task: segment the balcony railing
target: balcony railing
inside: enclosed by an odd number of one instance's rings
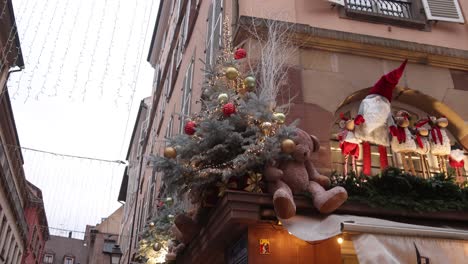
[[[410,0],[345,0],[346,5],[346,9],[355,11],[368,13],[371,15],[385,16],[396,17],[407,19],[413,19],[412,9]]]

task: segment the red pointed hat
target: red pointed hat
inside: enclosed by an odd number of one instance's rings
[[[369,96],[371,94],[378,94],[387,98],[390,103],[392,99],[392,94],[393,90],[396,86],[398,84],[399,80],[403,74],[403,72],[407,63],[407,58],[399,67],[388,73],[382,76],[374,85],[369,92]]]

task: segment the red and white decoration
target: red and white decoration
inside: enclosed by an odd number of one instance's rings
[[[352,169],[355,174],[357,173],[356,168],[356,160],[359,156],[359,146],[360,140],[357,139],[354,134],[354,126],[355,128],[354,120],[346,118],[343,114],[340,114],[340,119],[339,125],[342,130],[338,135],[338,139],[340,143],[340,147],[345,158],[344,169],[344,176],[347,177],[348,173],[348,160],[350,155],[352,159]]]
[[[457,183],[461,184],[465,182],[465,179],[463,175],[463,169],[465,164],[464,161],[464,155],[465,157],[463,150],[459,149],[453,149],[455,150],[451,150],[449,157],[449,165],[456,170],[456,179]]]
[[[391,147],[394,152],[401,153],[411,153],[416,152],[416,144],[413,138],[413,136],[409,128],[409,118],[410,116],[408,112],[404,111],[398,111],[395,116],[395,121],[397,126],[396,130],[396,135],[392,136]]]
[[[391,107],[392,93],[403,74],[407,61],[406,59],[398,68],[384,75],[377,81],[363,100],[360,105],[358,113],[355,119],[356,128],[355,133],[356,137],[363,142],[364,174],[370,175],[370,143],[379,145],[379,149],[381,161],[381,168],[388,167],[387,153],[385,147],[390,146],[389,133],[388,135],[389,128],[392,135],[397,135],[397,130],[391,114]]]

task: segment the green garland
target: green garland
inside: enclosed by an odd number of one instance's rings
[[[373,207],[424,212],[451,211],[461,211],[468,212],[468,191],[467,184],[461,187],[454,182],[454,178],[452,173],[444,174],[438,174],[428,179],[426,179],[408,174],[397,168],[388,168],[380,174],[372,177],[360,176],[349,174],[346,178],[339,175],[332,175],[332,185],[344,187],[347,191],[349,196],[349,201],[355,201],[366,204]]]

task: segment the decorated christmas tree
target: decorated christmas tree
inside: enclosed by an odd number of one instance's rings
[[[140,256],[150,263],[158,263],[154,260],[162,254],[173,253],[177,241],[168,246],[168,241],[175,238],[174,232],[169,231],[170,225],[174,220],[174,215],[180,213],[180,202],[188,198],[196,209],[211,205],[229,189],[260,193],[266,191],[263,176],[265,165],[274,160],[289,159],[288,153],[294,151],[295,143],[291,139],[296,131],[294,125],[285,125],[286,114],[276,101],[281,84],[281,79],[286,69],[284,60],[278,61],[259,58],[250,60],[245,50],[241,48],[233,49],[228,21],[223,27],[223,45],[213,66],[206,65],[206,76],[201,101],[201,110],[186,118],[184,133],[169,139],[163,156],[152,156],[153,167],[162,173],[162,180],[165,186],[165,195],[174,199],[174,205],[164,205],[163,210],[158,210],[158,216],[147,226],[140,244]],[[267,69],[273,70],[267,74],[261,74]]]

